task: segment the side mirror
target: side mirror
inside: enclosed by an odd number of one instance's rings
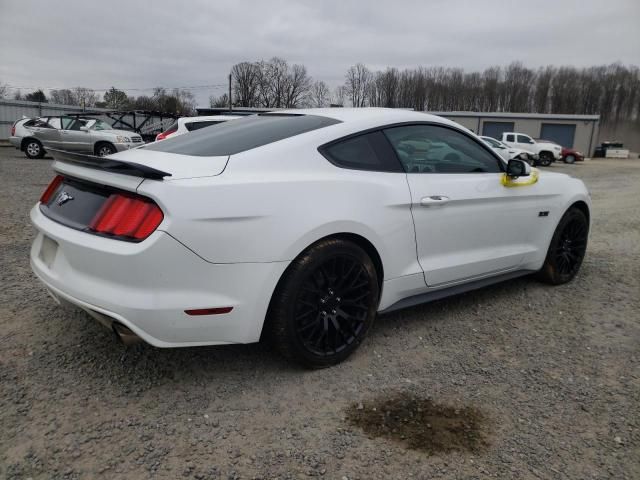
[[[88,132],[89,130],[89,128],[85,126],[81,126],[80,129],[81,131]]]
[[[506,174],[510,177],[523,177],[531,175],[531,167],[526,161],[515,159],[513,159],[508,161]]]

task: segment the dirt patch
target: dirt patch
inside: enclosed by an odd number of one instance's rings
[[[347,410],[347,420],[364,431],[368,436],[387,438],[406,444],[408,448],[432,454],[441,452],[460,451],[478,452],[488,445],[484,431],[485,415],[474,407],[457,407],[435,403],[429,398],[424,398],[405,392],[395,392],[391,394],[378,397],[370,402],[353,404]]]

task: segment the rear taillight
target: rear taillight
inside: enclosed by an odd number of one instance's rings
[[[110,195],[90,223],[89,228],[98,233],[126,239],[142,240],[148,237],[160,224],[164,218],[161,210],[152,200],[142,197],[115,193]]]
[[[12,125],[10,136],[11,134],[11,136],[15,136],[15,133],[16,129],[15,125],[16,124]]]
[[[51,182],[42,194],[40,198],[40,202],[44,204],[48,203],[54,193],[62,182],[64,178],[62,175],[57,175]]]
[[[176,132],[176,130],[168,130],[166,131],[161,133],[156,136],[156,141],[162,140],[166,139],[166,137]]]

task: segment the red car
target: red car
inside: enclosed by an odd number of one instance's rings
[[[563,147],[561,152],[562,160],[566,163],[571,164],[577,161],[584,161],[584,155],[580,152],[574,149],[570,148]]]

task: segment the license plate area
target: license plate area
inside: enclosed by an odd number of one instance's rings
[[[45,265],[49,268],[52,266],[56,256],[58,248],[58,243],[54,240],[50,238],[45,235],[43,235],[42,243],[39,254],[39,257]]]
[[[109,187],[93,184],[69,178],[65,178],[47,204],[40,204],[40,210],[47,217],[66,226],[83,231],[87,230],[92,220],[110,195],[116,190]]]

